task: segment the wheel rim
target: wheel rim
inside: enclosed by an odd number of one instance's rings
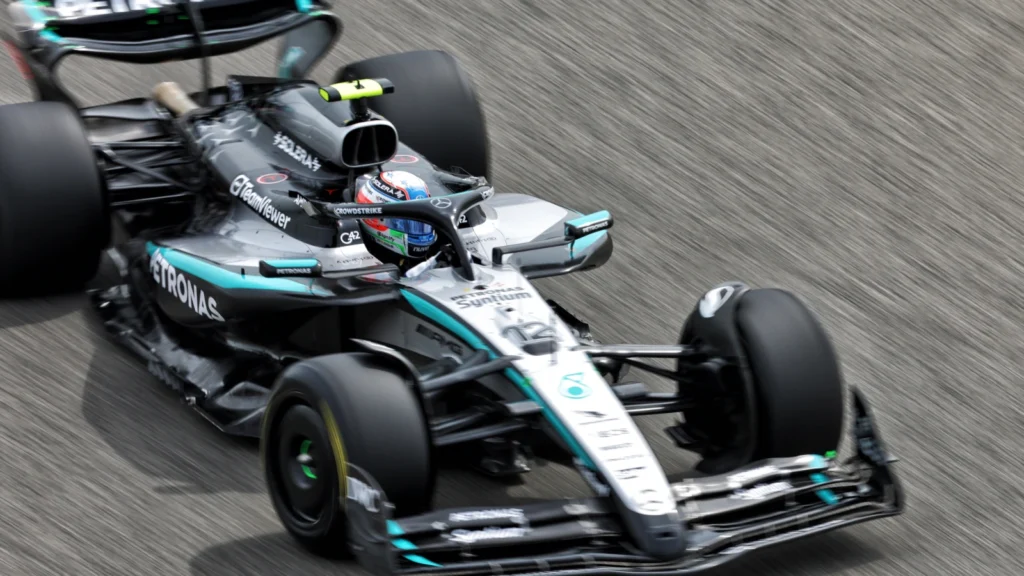
[[[329,502],[330,493],[329,484],[331,480],[324,450],[329,451],[322,429],[319,415],[308,406],[297,405],[288,409],[282,417],[278,426],[276,448],[280,494],[290,513],[298,521],[304,523],[315,523],[325,512]]]

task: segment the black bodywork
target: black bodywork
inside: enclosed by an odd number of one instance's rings
[[[381,264],[364,252],[357,263],[343,257],[332,261],[320,257],[309,270],[286,269],[286,274],[267,263],[276,255],[292,263],[314,248],[341,249],[360,245],[357,220],[336,213],[347,209],[362,210],[352,202],[353,172],[333,164],[322,155],[300,157],[279,147],[282,139],[305,150],[310,140],[293,143],[298,127],[326,119],[340,126],[351,120],[349,110],[320,100],[315,83],[234,77],[242,97],[190,122],[183,139],[132,141],[147,146],[167,142],[154,152],[140,151],[124,141],[97,144],[98,151],[109,163],[108,182],[115,204],[125,197],[118,223],[130,239],[111,252],[125,284],[92,295],[111,331],[149,362],[150,369],[226,433],[257,437],[259,420],[273,379],[287,364],[312,356],[352,350],[349,339],[360,334],[352,328],[380,315],[378,310],[401,306],[396,267]],[[405,164],[402,157],[419,158],[417,152],[402,145],[396,158],[382,164],[383,169],[406,169],[423,176],[433,190],[444,190],[454,202],[445,212],[422,201],[385,207],[396,216],[410,216],[432,222],[451,239],[488,218],[480,203],[491,191],[484,180],[437,170],[427,163]],[[610,257],[611,239],[570,256],[537,250],[513,256],[527,273],[539,277],[598,266]],[[233,289],[231,277],[259,276],[265,290]],[[471,262],[473,257],[461,241],[451,244],[453,262]],[[152,183],[153,178],[133,168],[173,165],[159,174],[169,182]],[[137,187],[166,187],[159,196],[141,202]],[[236,228],[264,238],[257,243],[232,241]],[[233,257],[257,264],[232,266],[212,264]],[[565,248],[561,235],[551,248]]]
[[[368,111],[350,104],[326,102],[318,93],[320,85],[302,78],[332,46],[342,31],[341,21],[320,3],[271,0],[210,0],[200,3],[174,2],[152,10],[58,19],[32,5],[11,5],[15,31],[5,33],[5,42],[41,100],[66,102],[78,108],[101,168],[117,240],[108,254],[121,276],[117,286],[90,293],[110,332],[147,362],[151,372],[182,395],[184,401],[226,433],[255,437],[273,378],[288,364],[313,356],[352,350],[353,330],[400,303],[396,267],[383,265],[364,251],[344,251],[362,245],[357,219],[339,217],[332,206],[352,201],[355,178],[371,170],[407,170],[423,178],[436,196],[486,188],[483,180],[440,170],[415,150],[389,138],[388,128],[360,118],[365,143],[352,146],[330,134]],[[142,64],[210,57],[247,48],[283,35],[278,77],[229,76],[224,86],[209,86],[193,96],[205,109],[187,119],[177,119],[150,97],[80,108],[58,79],[57,66],[70,54]],[[529,276],[537,278],[596,267],[607,261],[612,249],[611,237],[565,257],[560,224],[541,236],[555,238],[551,250],[534,250],[509,257]],[[302,259],[318,249],[340,250],[338,258],[318,260],[316,277],[304,278],[291,267],[283,276],[264,261]],[[490,216],[483,206],[447,212],[449,238],[485,222]],[[453,242],[454,258],[471,259],[463,242]],[[239,288],[240,279],[256,277],[263,289]],[[479,417],[446,428],[462,432]],[[437,219],[433,209],[418,212],[427,219]]]
[[[109,254],[120,276],[114,286],[93,291],[90,296],[111,334],[148,363],[150,371],[220,429],[231,434],[256,437],[274,378],[288,365],[318,355],[366,349],[408,365],[433,407],[429,425],[436,448],[466,447],[481,471],[495,476],[526,473],[527,437],[541,418],[541,408],[529,400],[465,394],[460,385],[500,373],[511,361],[468,352],[460,363],[385,346],[362,337],[364,328],[397,309],[416,315],[400,297],[397,268],[364,255],[352,262],[344,249],[360,245],[353,194],[357,178],[371,169],[411,170],[453,201],[447,209],[416,201],[387,207],[391,215],[419,218],[434,225],[450,243],[446,263],[472,276],[469,262],[481,260],[461,235],[491,217],[482,202],[493,194],[485,180],[433,167],[420,153],[397,142],[389,149],[386,128],[366,128],[378,145],[348,150],[315,128],[350,126],[356,108],[323,101],[316,84],[301,79],[332,45],[343,27],[321,4],[267,0],[216,0],[199,5],[178,2],[148,14],[132,13],[42,21],[26,7],[18,31],[5,37],[41,99],[76,103],[55,78],[56,64],[72,53],[142,63],[211,56],[239,50],[279,35],[285,36],[278,77],[229,77],[227,84],[192,96],[205,107],[185,118],[176,118],[150,98],[79,109],[102,170],[118,238]],[[440,511],[416,517],[394,518],[380,486],[353,466],[351,476],[370,491],[350,491],[350,539],[359,561],[377,573],[515,574],[541,572],[571,574],[625,573],[680,574],[712,567],[767,545],[903,512],[903,498],[862,397],[855,393],[854,457],[841,465],[831,459],[809,463],[797,458],[759,463],[756,468],[675,484],[679,525],[685,527],[685,554],[667,560],[630,546],[637,536],[606,498],[568,500],[516,507]],[[641,384],[624,380],[629,365],[673,378],[680,374],[640,362],[644,358],[671,358],[697,365],[709,360],[705,350],[685,346],[602,347],[592,339],[588,325],[551,301],[552,310],[572,328],[631,415],[674,413],[699,401],[683,394],[652,394]],[[530,279],[599,267],[611,256],[610,236],[569,251],[564,220],[523,246],[507,246],[488,256],[513,263]],[[781,479],[793,485],[777,494],[747,499],[742,494],[756,483]],[[440,329],[424,321],[419,327],[441,346],[461,346]],[[658,533],[649,533],[643,549],[657,550]],[[167,26],[146,28],[154,17]],[[239,288],[255,281],[266,289]],[[323,255],[341,250],[333,261]]]

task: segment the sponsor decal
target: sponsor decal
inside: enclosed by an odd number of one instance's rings
[[[378,215],[382,213],[382,207],[340,207],[335,209],[335,213],[340,216],[353,215]]]
[[[596,433],[596,436],[600,438],[611,438],[615,437],[629,434],[630,432],[627,428],[616,428],[614,429],[602,430]]]
[[[630,480],[638,478],[643,471],[647,469],[646,465],[637,467],[627,468],[618,470],[614,472],[615,477],[620,480]]]
[[[357,242],[361,241],[361,234],[359,230],[355,230],[347,231],[342,231],[339,235],[340,243],[344,245],[350,245]]]
[[[430,200],[430,204],[435,207],[441,209],[445,209],[451,207],[452,203],[450,199],[445,197],[438,197]]]
[[[764,477],[779,473],[780,471],[774,466],[769,466],[760,467],[730,475],[727,480],[730,483],[744,483]]]
[[[343,268],[354,267],[358,265],[368,264],[377,261],[372,255],[366,254],[361,255],[341,260],[337,264]],[[363,276],[362,279],[366,279],[369,277]]]
[[[634,445],[631,443],[623,443],[607,446],[602,447],[601,450],[606,451],[619,450],[628,448]]]
[[[61,19],[80,17],[145,10],[174,4],[174,0],[55,0],[53,5]]]
[[[321,161],[307,151],[302,147],[298,145],[289,137],[278,131],[273,138],[273,145],[283,151],[304,166],[315,172],[319,170],[321,166]]]
[[[491,236],[482,239],[478,238],[465,241],[465,245],[470,252],[482,254],[482,245],[485,243],[495,242],[499,239],[495,236]]]
[[[610,458],[605,461],[610,462],[618,462],[631,460],[640,459],[644,458],[645,456],[641,454],[629,454],[624,456],[614,458]]]
[[[306,199],[300,196],[296,196],[292,199],[296,205],[300,207],[304,207],[308,202]]]
[[[469,530],[461,529],[453,530],[448,537],[451,540],[458,543],[470,544],[483,540],[519,538],[524,536],[530,532],[530,528],[524,528],[517,527],[513,528],[487,528],[479,530]]]
[[[584,374],[581,372],[564,376],[559,385],[559,392],[565,397],[573,399],[581,399],[590,396],[592,392],[591,388],[583,382]]]
[[[782,481],[764,485],[759,485],[753,488],[744,490],[739,490],[733,493],[729,498],[743,500],[761,500],[777,494],[791,490],[793,487],[789,482]]]
[[[410,164],[418,162],[419,158],[415,156],[411,155],[397,155],[392,158],[391,162],[395,163],[406,164]]]
[[[518,522],[525,520],[524,510],[516,508],[509,508],[505,509],[498,509],[482,510],[463,512],[452,512],[448,518],[449,522],[468,522],[505,519],[512,520]]]
[[[347,483],[346,498],[356,502],[369,512],[376,513],[380,511],[381,496],[380,492],[358,479],[347,476]]]
[[[284,230],[292,218],[277,209],[273,204],[271,199],[256,192],[253,182],[246,175],[239,175],[232,182],[229,189],[230,193],[241,200],[266,220]]]
[[[223,322],[225,318],[217,311],[217,302],[213,297],[209,297],[185,274],[176,270],[163,256],[160,250],[156,250],[150,258],[150,269],[155,282],[198,315],[216,321]]]
[[[459,309],[477,308],[491,304],[500,304],[509,301],[528,299],[533,298],[532,294],[522,287],[507,287],[473,292],[452,297],[451,300],[457,303]]]
[[[443,334],[428,327],[425,325],[421,324],[416,327],[416,333],[421,335],[436,343],[442,348],[447,348],[460,357],[463,355],[464,349],[462,345],[457,341],[446,338]]]
[[[502,336],[522,346],[541,340],[545,340],[558,339],[557,334],[554,328],[542,322],[527,322],[521,324],[510,326],[503,329]]]
[[[385,202],[391,199],[408,200],[406,190],[400,190],[384,180],[380,175],[374,177],[369,188],[369,200],[373,203]],[[380,195],[382,194],[391,198],[388,198]]]
[[[280,173],[274,173],[261,176],[256,180],[257,183],[267,185],[272,184],[276,184],[284,181],[288,179],[287,175]]]
[[[294,274],[312,274],[313,270],[310,268],[279,268],[275,270],[277,274],[293,275]]]
[[[608,222],[602,222],[600,223],[594,224],[583,227],[580,229],[583,234],[587,234],[604,229],[608,227]]]
[[[587,420],[579,422],[581,426],[587,426],[614,422],[618,421],[618,417],[609,415],[596,410],[578,410],[575,412]]]
[[[699,311],[702,317],[706,318],[710,318],[725,304],[735,291],[734,286],[721,286],[713,289],[707,292],[699,303]]]

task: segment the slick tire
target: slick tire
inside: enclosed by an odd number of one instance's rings
[[[72,107],[62,103],[37,101],[0,106],[0,296],[42,296],[78,290],[97,272],[102,251],[108,243],[110,226],[105,187],[93,152],[80,119]]]
[[[347,509],[360,503],[347,499],[347,468],[354,465],[371,476],[382,489],[384,497],[395,506],[395,516],[418,514],[431,508],[435,479],[429,430],[421,404],[408,379],[390,367],[386,360],[368,353],[348,353],[318,357],[291,365],[279,376],[266,409],[261,436],[261,455],[271,500],[278,515],[288,532],[307,549],[321,556],[344,557],[349,555]]]
[[[736,305],[732,326],[722,328],[733,331],[740,348],[737,352],[745,358],[753,386],[753,402],[748,402],[741,370],[731,367],[723,373],[725,392],[702,398],[699,406],[684,410],[685,422],[683,429],[692,437],[711,444],[712,448],[705,451],[697,469],[708,474],[723,473],[748,463],[768,458],[825,453],[838,447],[842,435],[844,386],[838,360],[828,335],[810,311],[791,293],[777,289],[755,289],[744,292]],[[689,321],[683,331],[681,342],[688,345],[704,338]],[[744,408],[753,405],[755,427],[751,430],[749,414]],[[681,386],[680,392],[686,394],[686,386]]]
[[[386,78],[394,84],[396,90],[391,94],[369,99],[368,106],[396,126],[400,141],[424,156],[442,170],[462,169],[475,176],[483,176],[491,181],[489,141],[483,110],[468,76],[454,57],[442,51],[416,51],[377,57],[350,64],[337,73],[334,82],[341,82],[364,78]]]
[[[841,439],[843,420],[843,382],[839,362],[827,333],[807,308],[791,293],[776,288],[747,291],[740,302],[736,320],[755,385],[759,426],[754,459],[817,454],[822,455],[837,448]]]

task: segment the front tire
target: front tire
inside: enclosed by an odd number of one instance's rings
[[[348,555],[346,507],[360,505],[346,498],[347,468],[353,465],[373,477],[400,516],[419,513],[430,509],[434,488],[435,472],[433,468],[429,430],[417,395],[406,378],[388,367],[384,360],[369,353],[352,353],[319,357],[291,365],[280,375],[265,413],[261,442],[261,452],[271,500],[286,530],[304,546],[319,555],[336,557]]]
[[[753,461],[769,458],[825,453],[838,447],[842,435],[844,386],[838,360],[828,335],[810,311],[791,293],[775,289],[747,290],[710,318],[699,318],[696,310],[688,320],[681,339],[684,344],[703,346],[710,340],[738,343],[739,353],[748,363],[754,398],[745,398],[746,388],[741,370],[731,368],[721,372],[724,392],[717,396],[704,396],[702,406],[684,411],[684,429],[690,437],[700,438],[712,447],[698,467],[704,473],[722,473]],[[755,413],[752,421],[745,409],[751,406]],[[743,424],[756,421],[753,430]]]

